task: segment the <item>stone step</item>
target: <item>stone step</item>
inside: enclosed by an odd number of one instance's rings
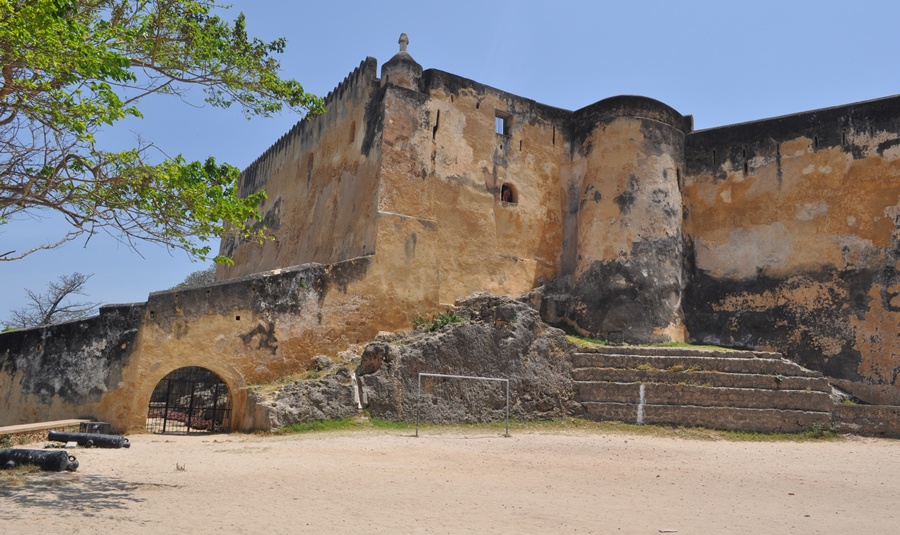
[[[655,383],[684,384],[715,387],[748,388],[779,390],[810,390],[831,394],[831,385],[824,377],[788,376],[772,374],[729,373],[716,371],[691,371],[686,368],[680,371],[660,370],[646,370],[615,368],[577,368],[572,371],[572,378],[576,381],[603,381],[621,383]]]
[[[777,352],[756,351],[748,350],[715,349],[694,347],[641,346],[596,346],[577,349],[579,353],[587,353],[613,355],[658,356],[686,356],[740,358],[759,358],[782,359],[783,355]]]
[[[703,427],[718,429],[760,432],[776,432],[797,433],[811,430],[815,424],[831,425],[831,412],[746,408],[731,408],[682,405],[642,405],[628,403],[584,402],[585,418],[596,420],[615,420],[627,423],[668,424]],[[638,422],[639,411],[642,416]]]
[[[709,407],[774,409],[831,412],[834,403],[828,393],[809,390],[779,390],[744,388],[710,387],[683,384],[643,383],[582,382],[577,380],[574,384],[576,402],[606,402],[659,405],[688,405]]]
[[[632,369],[645,368],[649,370],[670,370],[674,366],[697,371],[717,371],[730,373],[773,374],[784,376],[822,377],[821,373],[806,369],[788,360],[779,358],[694,356],[686,355],[627,355],[607,353],[584,353],[580,352],[573,355],[572,362],[574,368],[611,368]]]

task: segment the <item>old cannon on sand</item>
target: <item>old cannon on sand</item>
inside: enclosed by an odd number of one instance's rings
[[[128,439],[119,435],[88,433],[62,432],[51,429],[48,434],[48,440],[68,443],[69,442],[75,442],[80,446],[86,447],[109,448],[130,448],[130,443]]]
[[[70,455],[65,450],[57,450],[53,451],[43,450],[19,449],[12,448],[10,449],[0,449],[0,469],[11,469],[18,466],[29,465],[37,466],[43,470],[48,471],[74,471],[78,469],[79,464],[75,457]]]

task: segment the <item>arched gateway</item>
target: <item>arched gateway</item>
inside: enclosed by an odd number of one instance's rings
[[[151,396],[147,415],[146,428],[151,433],[201,433],[226,432],[230,430],[231,410],[231,398],[228,387],[220,377],[210,370],[200,367],[186,367],[173,370],[158,383]]]

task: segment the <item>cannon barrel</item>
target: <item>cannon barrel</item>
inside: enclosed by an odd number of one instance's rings
[[[87,447],[110,448],[130,448],[130,443],[128,439],[120,435],[97,434],[91,433],[59,432],[61,431],[51,430],[48,434],[48,440],[63,442],[75,442],[80,446]]]
[[[9,469],[24,465],[35,465],[46,471],[55,471],[59,472],[64,470],[73,471],[77,470],[79,464],[76,458],[70,455],[64,450],[41,450],[19,449],[0,449],[0,468],[5,469]]]

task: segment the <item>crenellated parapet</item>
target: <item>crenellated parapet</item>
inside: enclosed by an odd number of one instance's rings
[[[321,115],[304,117],[282,136],[242,172],[239,187],[240,194],[245,195],[257,191],[265,185],[267,177],[271,174],[268,165],[273,155],[282,151],[290,145],[298,141],[302,144],[314,142],[324,127],[331,119],[330,115],[336,112],[344,103],[345,99],[359,97],[358,91],[369,91],[377,81],[377,59],[368,56],[331,91],[324,98],[325,113]]]

